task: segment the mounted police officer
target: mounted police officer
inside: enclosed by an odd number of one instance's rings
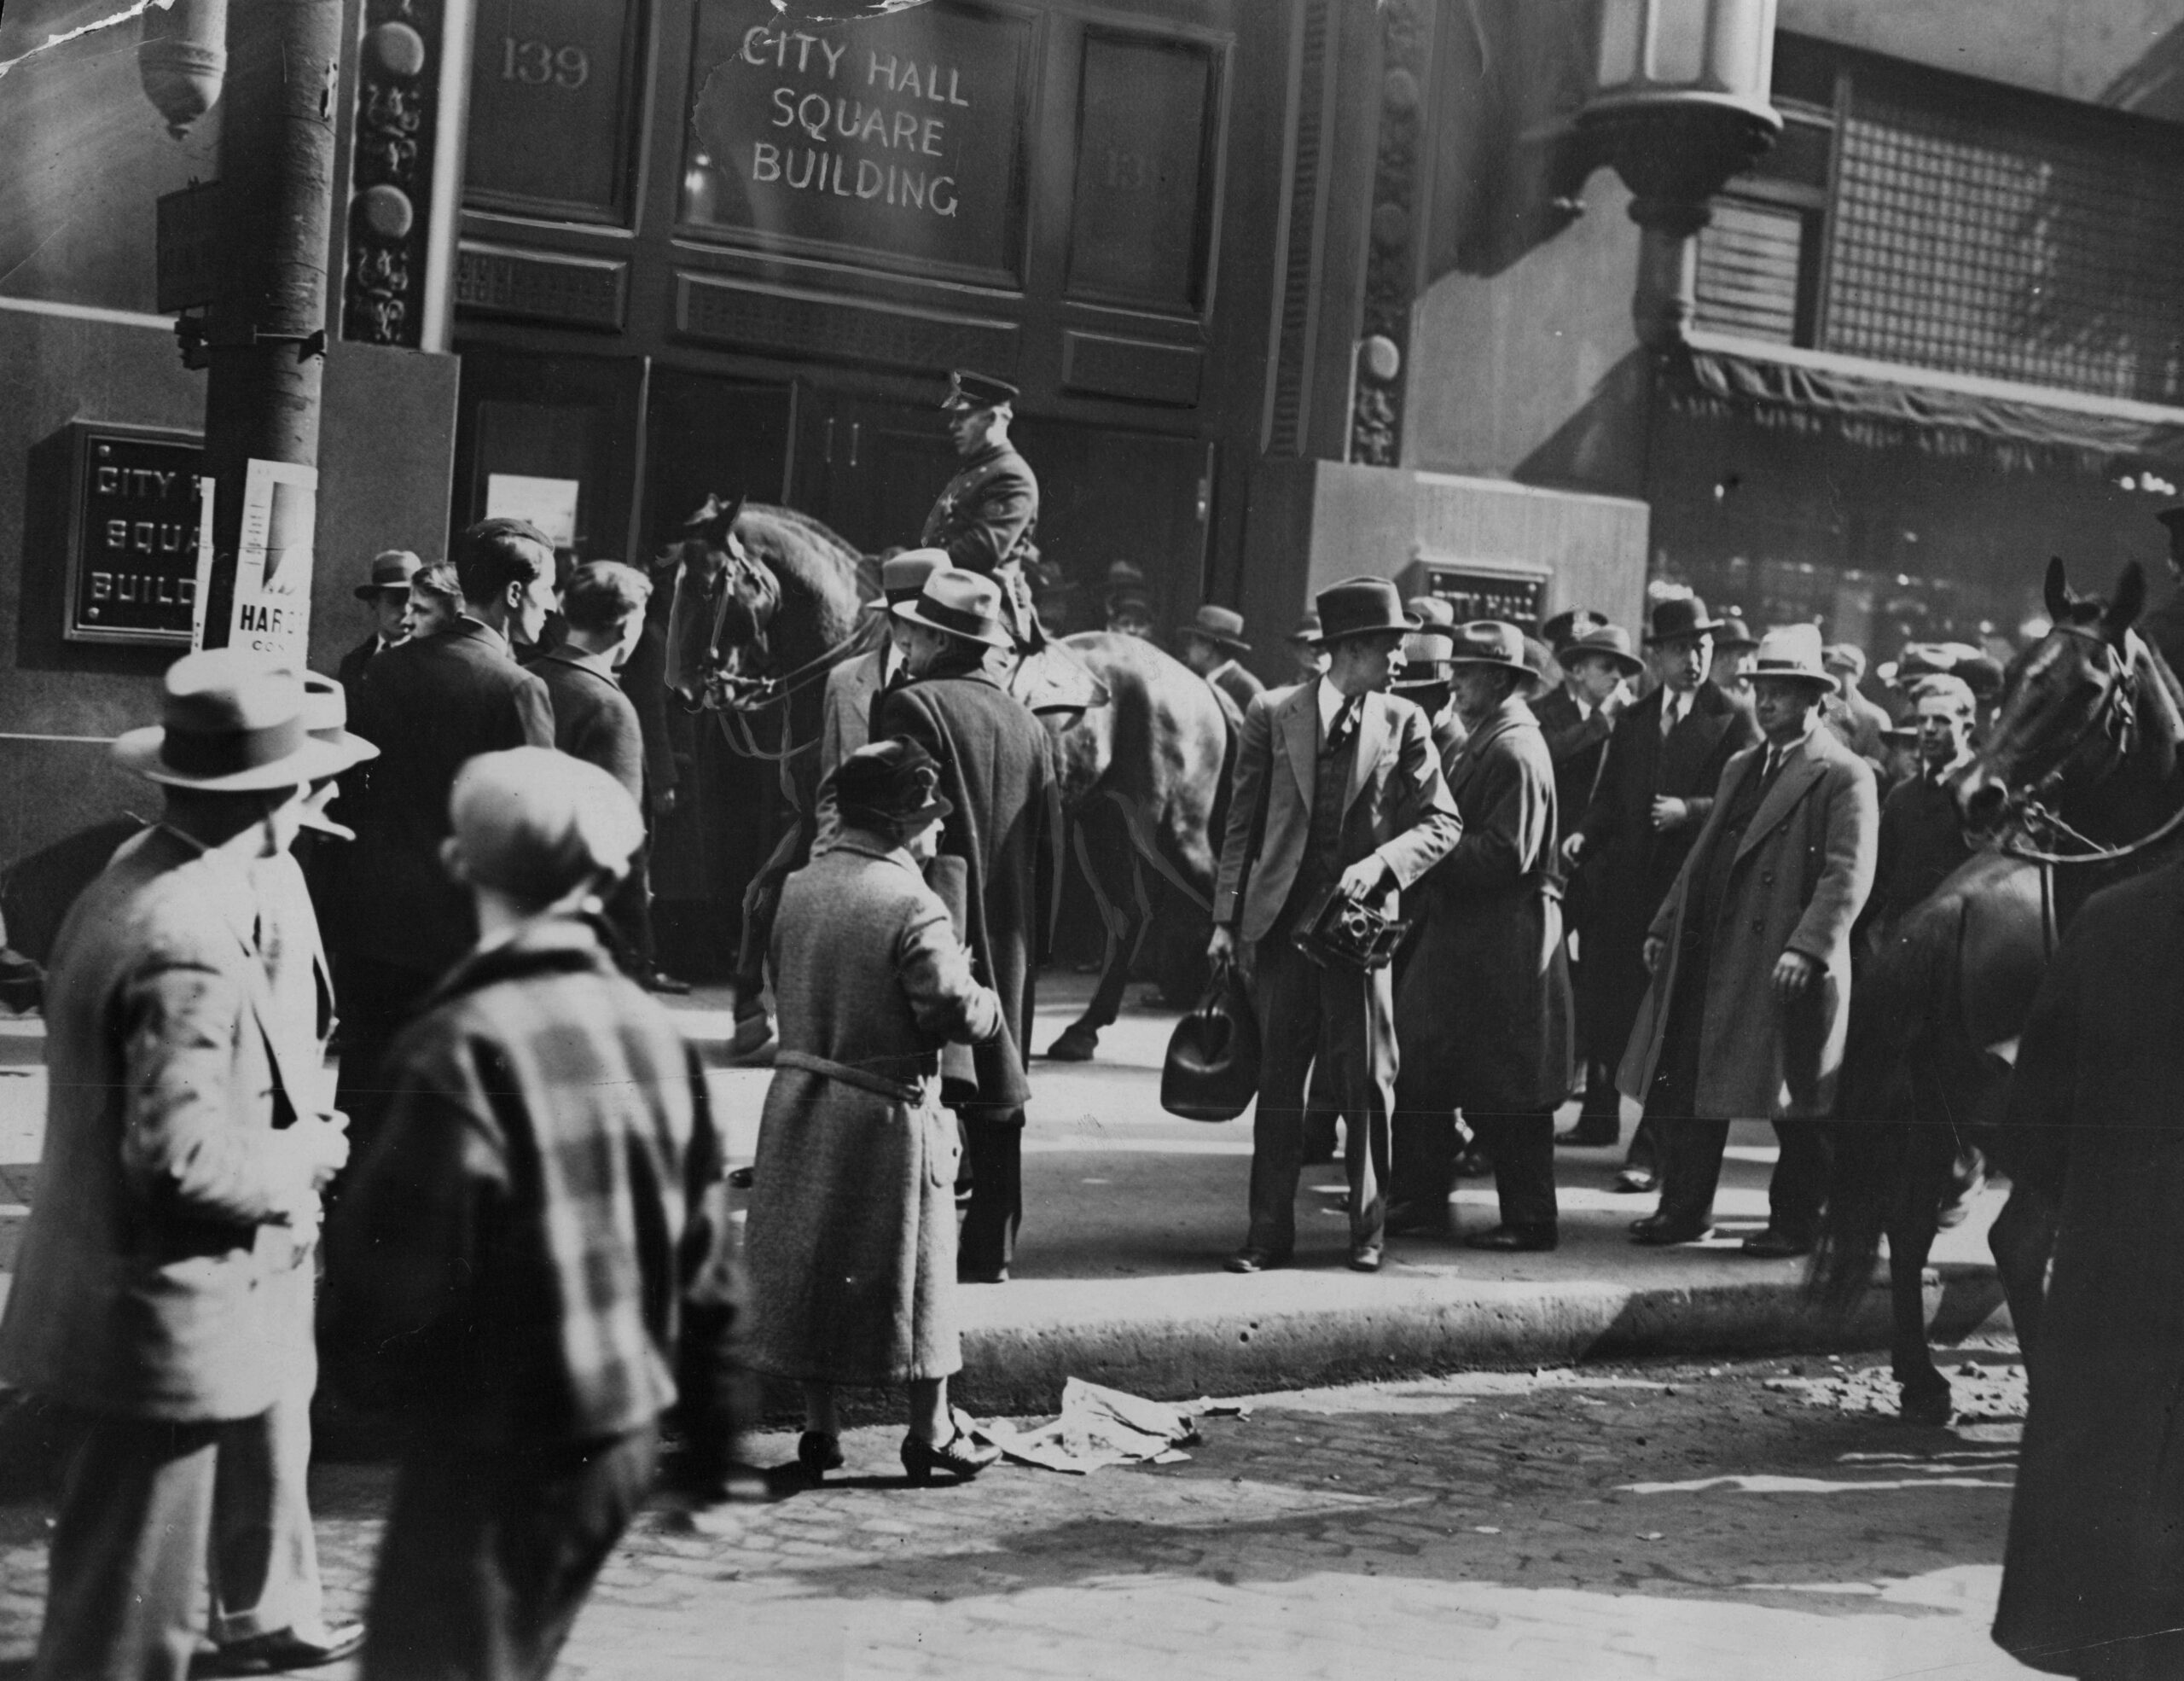
[[[1019,388],[1005,381],[967,370],[956,370],[944,404],[948,429],[962,465],[942,492],[924,524],[920,546],[945,550],[955,567],[992,578],[1002,590],[1012,631],[1019,645],[1031,650],[1041,643],[1025,567],[1038,553],[1033,540],[1039,509],[1039,486],[1028,462],[1013,446],[1008,431]]]

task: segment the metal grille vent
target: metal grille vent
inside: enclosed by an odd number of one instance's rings
[[[1827,348],[1845,353],[2117,397],[2172,403],[2184,398],[2184,135],[2164,124],[2083,119],[2036,105],[1914,102],[1860,86],[1844,127],[1826,317]]]
[[[1715,205],[1713,218],[1699,237],[1697,290],[1698,319],[1709,328],[1744,336],[1787,344],[1797,342],[1800,280],[1805,218],[1798,212],[1726,200]]]

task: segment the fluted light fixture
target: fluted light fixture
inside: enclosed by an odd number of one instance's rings
[[[1646,233],[1634,315],[1641,340],[1658,346],[1678,341],[1691,319],[1695,294],[1695,236],[1710,218],[1711,196],[1775,143],[1784,124],[1769,100],[1777,0],[1603,0],[1595,91],[1577,117],[1577,125],[1595,157],[1612,165],[1635,195],[1629,212]]]
[[[177,141],[186,138],[190,129],[219,99],[225,79],[227,0],[174,0],[164,9],[154,5],[143,12],[138,55],[140,79],[148,98],[166,122],[170,134]]]

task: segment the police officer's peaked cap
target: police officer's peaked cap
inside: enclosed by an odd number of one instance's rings
[[[1004,381],[968,370],[959,369],[951,371],[950,389],[941,406],[944,409],[985,409],[1013,404],[1019,396],[1019,387]]]

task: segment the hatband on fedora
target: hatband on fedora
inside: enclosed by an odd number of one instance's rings
[[[1566,666],[1584,657],[1594,656],[1605,659],[1626,676],[1635,677],[1644,673],[1644,663],[1633,651],[1629,632],[1620,626],[1603,624],[1577,635],[1557,649],[1558,659]]]
[[[1316,611],[1308,609],[1300,618],[1296,627],[1287,638],[1291,643],[1310,644],[1316,643],[1321,632],[1321,621]]]
[[[1178,627],[1179,633],[1242,653],[1250,653],[1250,644],[1243,639],[1245,622],[1241,614],[1229,608],[1209,603],[1199,606],[1192,621]]]
[[[1565,648],[1583,636],[1608,624],[1604,616],[1589,608],[1577,608],[1560,613],[1548,619],[1541,626],[1541,635],[1558,656]]]
[[[1516,625],[1500,621],[1483,620],[1468,622],[1455,630],[1450,667],[1480,666],[1511,672],[1524,679],[1529,691],[1535,691],[1542,683],[1542,673],[1527,655],[1526,639]]]
[[[125,732],[113,744],[113,757],[125,768],[158,783],[210,792],[247,793],[288,788],[340,774],[353,762],[346,748],[312,736],[305,724],[304,687],[293,672],[276,668],[240,649],[223,649],[185,654],[170,667],[164,678],[161,723]]]
[[[845,822],[868,827],[912,823],[947,815],[954,810],[952,802],[938,791],[938,764],[922,746],[903,736],[867,745],[845,758],[833,774],[833,787],[838,810]]]
[[[1429,630],[1408,635],[1403,644],[1403,665],[1402,672],[1390,685],[1392,691],[1400,694],[1447,687],[1455,647],[1454,638],[1444,631]]]
[[[1385,578],[1365,576],[1340,580],[1317,593],[1315,607],[1321,626],[1312,640],[1319,647],[1355,637],[1414,631],[1422,628],[1420,620],[1405,611],[1394,584]]]
[[[1751,676],[1754,681],[1772,678],[1804,682],[1821,689],[1833,689],[1837,680],[1825,667],[1818,625],[1809,623],[1775,627],[1766,631],[1760,640]]]
[[[371,600],[382,592],[398,590],[406,593],[414,577],[423,567],[420,557],[410,550],[390,550],[376,555],[370,564],[369,581],[356,587],[353,593],[358,600]]]
[[[909,549],[883,561],[880,570],[881,596],[866,604],[867,611],[884,611],[896,603],[916,598],[931,575],[954,564],[944,549]]]
[[[1657,602],[1653,610],[1646,638],[1650,643],[1661,643],[1718,631],[1724,622],[1710,618],[1705,602],[1695,595],[1673,597]]]
[[[998,585],[984,575],[950,567],[930,574],[916,597],[893,604],[889,611],[903,619],[961,638],[1003,649],[1013,647],[1013,639],[1002,619],[1002,596]]]
[[[1719,651],[1756,649],[1758,645],[1758,638],[1753,636],[1745,620],[1735,613],[1723,614],[1714,637],[1715,647]]]

